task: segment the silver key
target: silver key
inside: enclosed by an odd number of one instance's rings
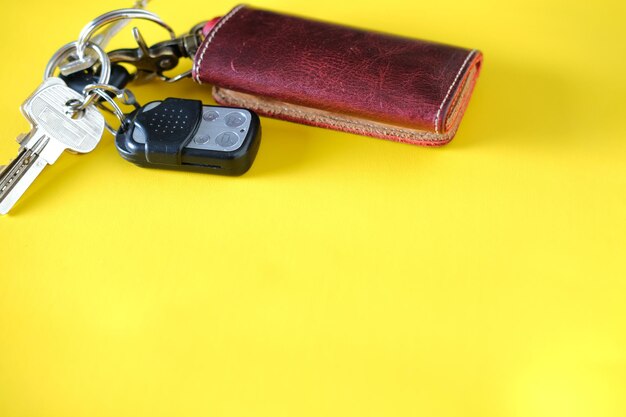
[[[21,144],[18,155],[0,174],[0,214],[7,214],[17,201],[47,165],[52,165],[65,150],[80,153],[88,153],[96,147],[104,133],[105,123],[104,117],[92,106],[85,109],[79,118],[73,119],[66,104],[72,100],[83,100],[83,96],[68,87],[60,78],[48,78],[21,107],[23,115],[30,121],[32,128],[31,132],[18,138]]]

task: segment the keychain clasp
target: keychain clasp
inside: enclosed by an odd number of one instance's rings
[[[193,58],[203,40],[202,29],[207,22],[202,22],[192,28],[187,35],[161,42],[149,47],[141,33],[137,28],[133,28],[133,36],[139,48],[128,48],[115,50],[108,53],[111,63],[123,63],[131,65],[136,68],[132,81],[136,83],[144,83],[156,77],[163,81],[170,83],[176,82],[191,75],[191,70],[174,77],[165,76],[165,72],[177,67],[181,58]]]

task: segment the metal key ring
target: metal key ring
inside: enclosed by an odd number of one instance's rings
[[[109,103],[113,109],[111,110],[105,107],[100,104],[101,108],[109,112],[111,112],[120,120],[120,129],[124,127],[127,121],[127,117],[111,96],[106,93],[111,93],[125,105],[132,106],[137,110],[141,107],[137,101],[133,93],[127,89],[120,89],[111,85],[99,84],[89,84],[83,90],[83,96],[97,95]],[[107,122],[105,125],[108,130],[114,137],[119,129],[113,129]]]
[[[122,110],[117,104],[114,99],[107,94],[103,89],[94,89],[89,91],[94,95],[91,97],[100,97],[111,105],[113,109],[113,114],[117,117],[120,122],[120,126],[124,126],[126,121],[126,117]],[[114,136],[116,136],[118,130],[110,126],[108,122],[105,122],[105,128]]]
[[[126,89],[120,89],[114,86],[106,84],[88,84],[83,90],[83,95],[88,96],[92,94],[96,94],[97,90],[101,90],[105,92],[111,93],[117,98],[125,105],[133,106],[136,108],[140,107],[134,95],[130,90]]]
[[[101,90],[94,90],[94,94],[95,93],[110,104],[113,108],[113,112],[120,122],[120,128],[124,125],[126,121],[126,117],[121,109],[117,104],[105,91]],[[115,129],[105,122],[105,126],[108,131],[115,137],[119,129]]]
[[[120,20],[138,19],[152,21],[168,31],[172,39],[176,39],[176,35],[175,31],[155,14],[145,10],[135,9],[120,9],[106,13],[91,21],[81,32],[77,44],[77,48],[76,52],[80,61],[84,58],[85,51],[91,39],[98,30],[102,27]]]
[[[60,48],[53,56],[47,64],[44,74],[44,80],[53,77],[55,71],[60,64],[72,54],[78,51],[78,42],[72,42]],[[100,47],[95,44],[89,42],[86,43],[86,47],[94,51],[97,55],[101,65],[99,84],[109,84],[111,73],[111,63],[109,57]]]

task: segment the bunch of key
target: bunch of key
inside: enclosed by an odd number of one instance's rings
[[[7,214],[47,165],[53,165],[65,150],[83,155],[95,149],[107,128],[116,138],[116,147],[122,158],[144,167],[206,172],[227,175],[241,175],[251,167],[259,147],[261,133],[259,117],[250,110],[203,105],[200,101],[171,98],[139,106],[125,86],[129,81],[144,81],[157,77],[165,81],[174,82],[191,75],[186,73],[174,78],[167,78],[162,71],[175,67],[180,57],[192,57],[201,40],[198,25],[185,37],[176,38],[174,32],[153,13],[137,9],[124,9],[104,14],[91,22],[83,30],[78,40],[63,47],[55,54],[46,68],[44,81],[22,105],[21,111],[33,127],[29,133],[18,137],[20,148],[17,156],[0,173],[0,214]],[[119,50],[106,54],[103,49],[113,36],[132,19],[143,19],[155,22],[169,31],[172,39],[149,48],[136,28],[132,31],[140,48]],[[120,128],[110,128],[102,113],[103,109],[114,113],[120,121]],[[124,114],[116,103],[116,99],[136,107],[131,114]],[[118,63],[136,64],[137,70],[133,75]],[[106,25],[106,30],[95,36],[96,30]],[[55,76],[57,69],[62,74]],[[113,110],[105,106],[106,101]]]
[[[22,106],[22,112],[32,125],[32,130],[27,134],[19,137],[20,149],[17,157],[0,173],[0,213],[6,215],[46,166],[54,164],[65,150],[78,153],[87,153],[93,151],[103,135],[105,127],[105,117],[92,105],[83,110],[79,117],[72,117],[68,104],[76,100],[80,101],[83,97],[78,93],[67,87],[63,81],[58,78],[48,78]]]

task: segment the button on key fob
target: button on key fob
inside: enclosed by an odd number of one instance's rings
[[[257,154],[261,138],[261,130],[259,118],[254,112],[244,109],[202,105],[201,101],[169,98],[163,101],[152,102],[140,108],[131,114],[116,136],[116,147],[123,158],[140,166],[147,167],[192,171],[235,176],[243,174],[249,170]]]

